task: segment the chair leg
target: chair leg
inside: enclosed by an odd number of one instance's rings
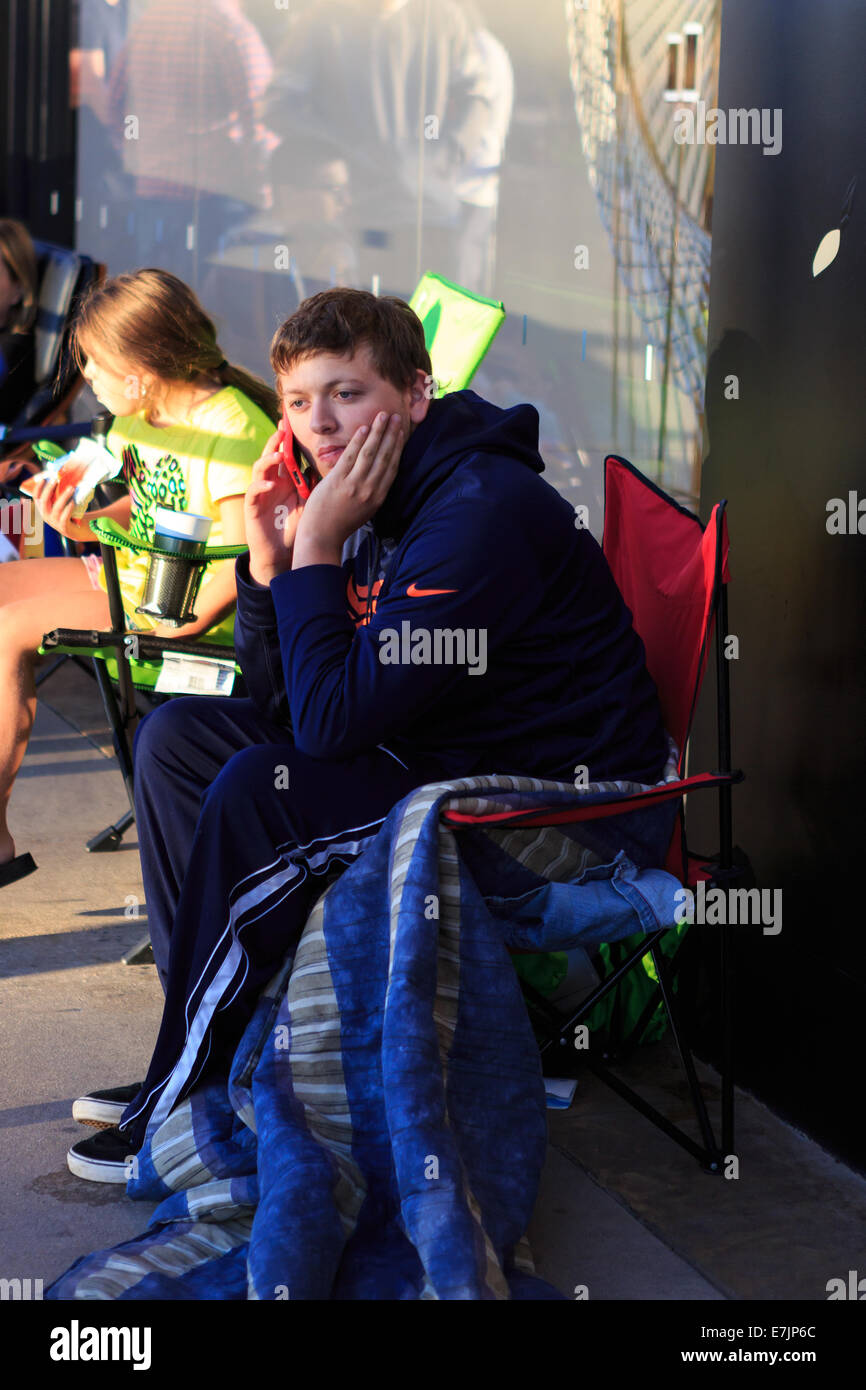
[[[584,998],[576,1009],[566,1019],[559,1015],[560,1022],[556,1031],[560,1037],[564,1037],[570,1033],[575,1025],[589,1014],[596,1004],[610,992],[614,987],[650,949],[653,943],[663,935],[663,931],[659,931],[654,936],[644,939]],[[542,1051],[553,1044],[554,1038],[549,1038],[542,1044]]]
[[[119,846],[126,831],[134,824],[135,818],[133,813],[130,809],[118,821],[110,825],[86,842],[86,850],[91,853],[105,853],[115,851]]]
[[[721,940],[720,944],[721,962],[722,1063],[721,1076],[721,1142],[724,1155],[734,1155],[734,1132],[733,1045],[733,993],[734,973],[733,944],[730,924],[725,924],[721,929]]]
[[[591,1070],[607,1085],[652,1123],[688,1152],[710,1171],[714,1173],[720,1171],[720,1165],[714,1145],[711,1151],[701,1146],[623,1081],[601,1064],[591,1062]]]
[[[152,964],[154,960],[150,937],[146,933],[122,958],[122,963],[126,965]]]
[[[56,658],[46,669],[42,670],[36,678],[35,683],[37,689],[44,683],[62,666],[68,661],[72,661],[76,666],[88,675],[91,679],[95,679],[95,674],[92,662],[77,655],[65,653]]]
[[[544,1037],[539,1045],[542,1056],[558,1041],[561,1046],[567,1046],[576,1020],[587,1013],[647,951],[651,953],[658,977],[658,987],[689,1089],[702,1143],[696,1141],[601,1062],[590,1056],[587,1061],[594,1074],[696,1159],[711,1172],[721,1172],[724,1157],[733,1151],[725,1139],[733,1134],[733,1089],[731,1068],[722,1079],[722,1148],[717,1143],[700,1086],[691,1052],[684,1042],[680,1008],[673,989],[674,980],[680,964],[680,951],[670,962],[664,955],[660,942],[664,933],[660,931],[646,943],[632,952],[582,1003],[576,1013],[565,1021],[560,1014],[558,1030],[550,1032],[550,1006],[540,998],[531,1001],[545,1022]],[[727,1012],[728,1028],[731,1026],[730,990],[728,990]],[[656,1006],[658,998],[655,994],[643,1014]]]
[[[38,690],[69,658],[64,654],[56,658],[48,667],[41,671],[35,680],[35,685]]]
[[[707,1154],[717,1159],[721,1156],[718,1149],[690,1049],[684,1045],[681,1034],[681,1023],[678,1004],[675,998],[667,962],[659,946],[655,943],[652,948],[652,957],[656,968],[660,989],[668,1017],[672,1035],[687,1079],[696,1115]]]
[[[127,734],[128,720],[122,714],[104,663],[97,659],[94,663],[96,678],[99,686],[105,712],[112,731],[113,744],[122,775],[129,802],[130,810],[124,816],[88,841],[87,848],[90,852],[109,852],[117,849],[124,833],[134,822],[134,803],[133,762]]]
[[[126,830],[134,824],[134,783],[132,754],[127,736],[127,730],[131,715],[124,718],[103,662],[96,659],[93,663],[105,710],[112,729],[114,745],[130,804],[130,810],[116,822],[88,841],[87,848],[89,852],[109,852],[117,849]],[[144,934],[122,958],[122,963],[126,965],[149,964],[154,962],[149,934]],[[127,683],[124,701],[127,711],[133,710],[131,681]]]
[[[638,1019],[627,1036],[608,1055],[608,1059],[621,1064],[626,1063],[642,1044],[644,1034],[659,1006],[658,992],[654,990],[648,998]],[[674,954],[666,957],[668,978],[673,988],[682,963],[683,938],[678,941]]]

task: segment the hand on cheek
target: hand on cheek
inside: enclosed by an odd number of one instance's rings
[[[382,505],[395,478],[405,439],[405,432],[400,416],[380,412],[369,426],[360,426],[333,467],[315,488],[305,506],[299,525],[292,568],[314,563],[340,564],[343,544],[359,527],[372,518]]]

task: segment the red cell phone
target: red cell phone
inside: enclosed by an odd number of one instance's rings
[[[283,463],[291,478],[302,502],[308,498],[313,488],[320,479],[313,462],[300,446],[294,436],[288,417],[285,404],[283,410],[280,442],[279,447],[282,454]]]

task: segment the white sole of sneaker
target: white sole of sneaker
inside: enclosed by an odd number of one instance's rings
[[[123,1104],[93,1100],[87,1100],[82,1098],[73,1102],[72,1113],[73,1119],[82,1124],[100,1129],[115,1126],[119,1123],[126,1108]]]
[[[126,1185],[129,1176],[124,1165],[80,1157],[71,1150],[67,1154],[67,1165],[71,1173],[77,1177],[91,1181]]]

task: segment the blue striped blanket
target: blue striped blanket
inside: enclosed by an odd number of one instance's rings
[[[572,804],[597,792],[528,778],[478,777],[420,788],[392,809],[375,841],[318,899],[299,939],[263,995],[238,1047],[229,1078],[212,1077],[177,1106],[137,1154],[129,1196],[160,1202],[146,1231],[135,1240],[79,1259],[46,1293],[52,1299],[486,1299],[559,1297],[536,1276],[525,1236],[546,1151],[546,1113],[540,1061],[509,952],[584,948],[673,924],[678,880],[659,869],[642,869],[622,851],[601,853],[567,831],[583,827],[455,829],[441,819],[446,808],[475,812]]]

